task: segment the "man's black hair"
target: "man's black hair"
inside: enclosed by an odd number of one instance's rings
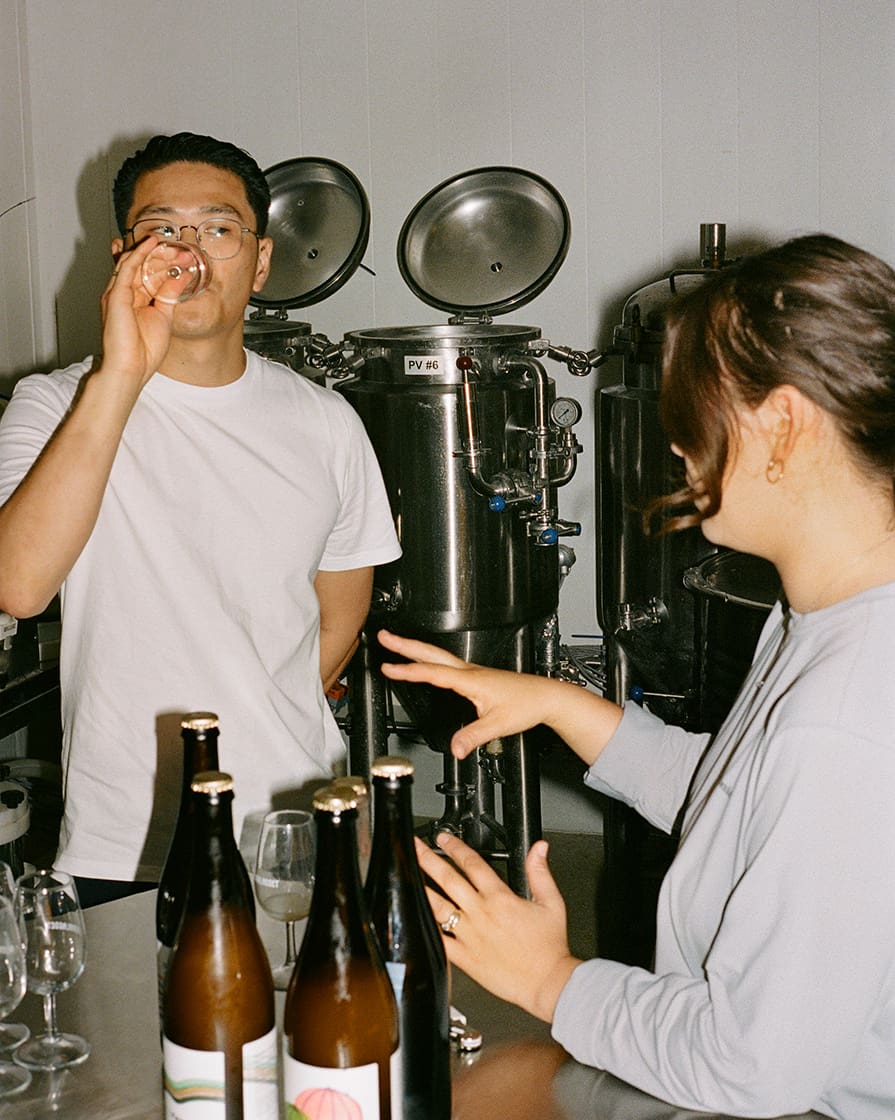
[[[256,219],[257,233],[262,237],[266,231],[270,201],[270,191],[266,180],[256,161],[244,150],[230,143],[207,136],[183,132],[173,135],[156,135],[146,145],[123,163],[113,184],[113,199],[117,224],[122,237],[127,226],[127,218],[133,203],[137,181],[143,174],[179,162],[188,162],[208,164],[233,173],[243,182],[248,200]]]

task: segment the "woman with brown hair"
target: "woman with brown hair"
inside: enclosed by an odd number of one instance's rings
[[[698,523],[709,541],[769,559],[778,569],[784,593],[767,620],[748,676],[724,726],[712,737],[668,726],[633,703],[623,709],[570,683],[472,666],[433,646],[381,633],[381,644],[410,662],[384,666],[387,676],[450,688],[474,702],[479,718],[455,734],[451,750],[461,758],[487,741],[545,722],[587,763],[586,784],[632,805],[654,824],[669,831],[686,798],[680,845],[658,898],[656,959],[652,971],[601,959],[582,962],[570,956],[564,905],[548,868],[546,843],[535,843],[526,862],[532,899],[515,896],[483,860],[456,837],[441,835],[437,842],[450,861],[421,846],[421,865],[447,896],[429,894],[452,961],[493,992],[551,1023],[554,1037],[579,1061],[600,1067],[677,1106],[754,1116],[814,1110],[849,1120],[882,1120],[895,1114],[895,514],[895,273],[873,256],[827,235],[796,239],[724,270],[669,311],[663,364],[662,415],[673,448],[683,458],[687,485],[665,502],[675,527]]]

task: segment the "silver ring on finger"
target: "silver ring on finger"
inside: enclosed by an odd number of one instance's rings
[[[453,934],[460,921],[462,914],[460,910],[454,908],[443,922],[441,922],[441,929],[446,934]]]

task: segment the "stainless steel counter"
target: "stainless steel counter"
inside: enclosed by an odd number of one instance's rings
[[[50,1120],[55,1114],[70,1120],[159,1120],[163,1116],[155,970],[154,891],[87,910],[88,963],[80,982],[57,998],[60,1029],[81,1033],[92,1042],[92,1055],[82,1066],[57,1074],[36,1074],[29,1090],[0,1104],[0,1118],[12,1120]],[[603,1073],[574,1063],[550,1039],[547,1026],[496,999],[455,971],[452,992],[453,1002],[484,1035],[484,1046],[475,1056],[455,1058],[453,1120],[701,1120],[708,1116],[667,1106]],[[35,1030],[41,1028],[42,1011],[39,999],[30,994],[9,1018],[26,1022]],[[280,927],[261,929],[276,964],[282,949]],[[282,1012],[283,995],[278,992],[278,1015]],[[802,1118],[822,1119],[811,1112]]]

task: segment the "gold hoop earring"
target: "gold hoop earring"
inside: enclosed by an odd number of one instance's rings
[[[766,469],[766,476],[767,480],[770,484],[775,485],[783,479],[784,475],[784,464],[782,460],[772,459],[768,461]]]

